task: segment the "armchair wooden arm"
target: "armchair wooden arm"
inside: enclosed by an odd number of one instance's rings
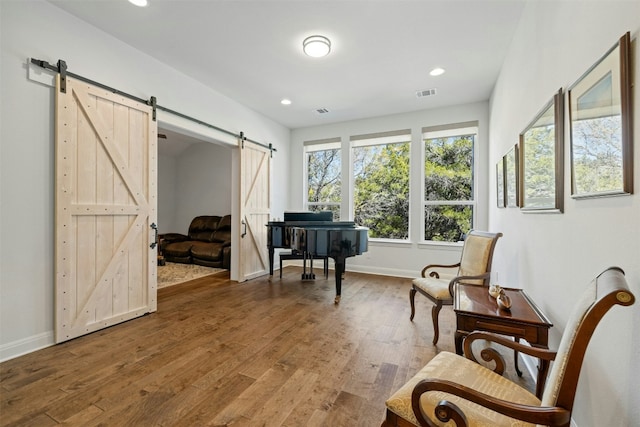
[[[470,388],[450,381],[433,379],[426,379],[419,382],[413,390],[411,401],[414,413],[421,426],[438,427],[424,416],[420,406],[420,398],[422,394],[431,391],[440,391],[452,394],[512,418],[531,423],[552,426],[564,426],[569,425],[571,412],[563,408],[526,405],[514,403],[493,397]],[[435,415],[442,422],[453,420],[457,427],[468,426],[467,418],[457,405],[443,399],[436,407]]]
[[[473,281],[478,280],[482,280],[488,283],[491,273],[487,272],[482,274],[474,275],[468,275],[458,276],[452,279],[449,283],[449,292],[453,298],[453,292],[454,292],[453,288],[456,283]]]
[[[424,267],[421,272],[421,277],[427,277],[426,273],[429,269],[440,268],[459,268],[460,264],[461,263],[457,263],[455,264],[449,265],[431,264]],[[433,272],[429,273],[429,277],[438,278],[440,278],[439,272],[435,271],[431,271]]]
[[[491,342],[507,347],[520,353],[526,354],[548,362],[555,360],[557,353],[553,351],[544,348],[534,347],[517,342],[503,336],[492,333],[479,331],[475,331],[466,336],[463,342],[463,353],[466,358],[478,363],[478,361],[473,353],[472,347],[473,341],[481,340]],[[480,355],[485,362],[494,362],[496,366],[492,370],[501,376],[504,372],[505,362],[503,357],[496,349],[489,347],[481,350]]]

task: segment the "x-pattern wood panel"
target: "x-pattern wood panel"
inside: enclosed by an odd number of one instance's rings
[[[156,125],[151,120],[151,107],[67,78],[67,94],[57,91],[56,159],[56,341],[62,341],[130,319],[156,309],[155,258],[149,246],[149,225],[156,220],[155,151]]]

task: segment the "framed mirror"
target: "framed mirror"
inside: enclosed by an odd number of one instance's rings
[[[630,34],[626,33],[609,51],[568,89],[571,147],[571,185],[573,198],[600,197],[633,193],[631,90]]]
[[[505,188],[506,194],[506,203],[507,207],[516,207],[519,205],[518,190],[518,146],[516,144],[504,157]]]
[[[496,164],[496,183],[497,205],[498,208],[502,208],[506,207],[505,199],[506,199],[505,177],[504,173],[505,169],[504,162],[505,160],[503,156]]]
[[[520,135],[519,150],[519,205],[523,211],[538,212],[563,212],[564,180],[564,169],[563,160],[564,156],[563,105],[563,97],[561,88]]]

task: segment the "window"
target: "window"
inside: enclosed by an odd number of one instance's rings
[[[307,168],[306,197],[307,210],[314,211],[329,210],[333,212],[333,216],[334,220],[340,220],[341,186],[341,161],[340,138],[334,138],[330,139],[317,141],[309,141],[304,143]]]
[[[460,240],[462,235],[470,231],[473,227],[475,202],[474,197],[474,174],[473,161],[474,145],[477,134],[477,127],[464,124],[423,129],[424,153],[424,232],[423,237],[425,241],[455,242]]]
[[[409,239],[409,168],[411,137],[410,129],[380,134],[355,136],[351,137],[353,174],[353,197],[354,221],[358,224],[369,228],[369,237],[385,239]]]

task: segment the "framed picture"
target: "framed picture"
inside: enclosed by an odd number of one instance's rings
[[[496,163],[496,182],[497,204],[497,208],[503,208],[507,206],[505,202],[506,198],[505,177],[505,165],[504,163],[505,159],[504,157]]]
[[[564,169],[563,160],[564,156],[563,105],[563,96],[561,88],[531,122],[520,135],[519,150],[519,206],[523,211],[538,212],[563,212],[564,180]]]
[[[633,193],[631,73],[630,54],[630,35],[628,31],[608,52],[568,89],[571,148],[571,186],[573,198],[600,197]]]
[[[516,144],[504,157],[505,190],[506,194],[505,198],[507,207],[516,207],[519,205],[518,190],[518,147]]]

